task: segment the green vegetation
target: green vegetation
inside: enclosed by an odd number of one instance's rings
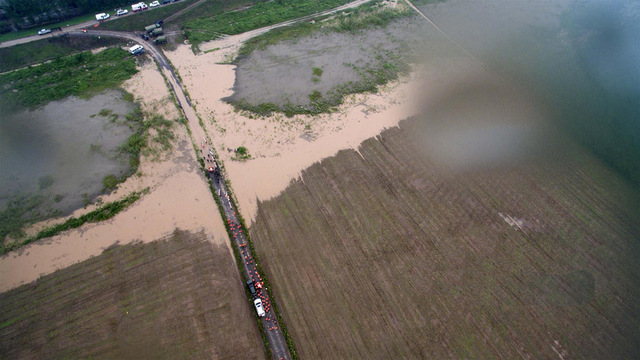
[[[49,38],[4,48],[0,48],[0,72],[4,72],[41,63],[53,59],[100,47],[110,47],[116,45],[122,45],[127,43],[119,39],[107,37],[85,37],[57,36]]]
[[[111,190],[116,188],[118,183],[118,182],[117,178],[113,175],[108,175],[103,178],[103,185],[105,190]]]
[[[198,0],[183,0],[183,1],[167,6],[167,5],[149,9],[145,11],[132,14],[118,18],[105,22],[99,26],[99,29],[125,31],[143,31],[146,26],[153,24],[160,19],[164,19],[179,11],[180,11],[192,4]]]
[[[184,25],[186,36],[192,44],[197,47],[201,42],[212,40],[217,38],[221,33],[229,35],[241,33],[255,29],[319,12],[333,8],[344,4],[348,2],[347,0],[276,0],[271,2],[259,3],[246,10],[225,13],[212,17],[198,19],[186,22]]]
[[[62,58],[58,58],[49,63],[14,71],[0,75],[1,96],[0,101],[4,102],[8,108],[19,106],[26,107],[34,107],[45,104],[50,101],[61,99],[70,95],[81,96],[98,92],[105,89],[116,87],[137,72],[135,60],[128,52],[118,48],[111,48],[96,54],[86,52]]]
[[[321,68],[317,68],[315,66],[312,70],[313,75],[319,77],[321,77],[323,73],[323,70]]]
[[[46,28],[55,28],[60,27],[64,29],[67,26],[71,26],[90,21],[95,20],[94,13],[75,17],[69,19],[52,23],[46,23]],[[17,31],[13,31],[0,34],[0,42],[4,42],[21,38],[29,36],[36,35],[38,30],[40,30],[41,26],[36,26],[31,28]],[[51,37],[54,35],[44,35],[44,37]]]
[[[15,199],[10,200],[7,204],[5,209],[0,210],[0,243],[3,242],[6,236],[10,236],[17,238],[24,236],[22,229],[25,225],[33,221],[43,220],[51,215],[51,211],[43,211],[41,206],[44,202],[44,197],[39,195],[31,196],[24,195]]]
[[[251,158],[251,156],[249,153],[247,148],[243,146],[239,146],[235,151],[235,153],[234,160],[243,161],[247,160]]]
[[[41,231],[37,234],[22,241],[17,241],[9,244],[5,243],[5,237],[4,228],[0,234],[2,237],[0,247],[0,255],[17,249],[32,242],[45,238],[54,236],[64,231],[79,227],[88,222],[97,222],[109,219],[132,204],[140,198],[142,194],[148,192],[148,188],[140,192],[134,192],[120,200],[109,203],[87,214],[83,215],[78,218],[71,218],[63,223],[53,226]],[[0,223],[4,227],[5,221],[2,217],[10,210],[8,209],[0,213]]]

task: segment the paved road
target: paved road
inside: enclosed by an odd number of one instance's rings
[[[93,28],[99,22],[95,20],[90,20],[82,23],[62,28],[62,32],[54,31],[52,33],[44,35],[38,35],[36,34],[39,29],[33,29],[34,35],[21,38],[0,43],[0,48],[13,46],[39,40],[46,38],[59,36],[62,34],[74,32],[77,30]],[[165,22],[172,20],[186,11],[202,3],[207,0],[200,0],[173,14],[165,19]],[[114,16],[110,17],[106,22],[124,17],[137,15],[138,13],[134,13],[130,10],[128,14],[120,17]],[[164,6],[170,6],[174,3],[163,5]]]

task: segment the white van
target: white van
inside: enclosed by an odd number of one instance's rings
[[[262,303],[261,299],[256,299],[254,302],[255,307],[258,315],[260,317],[264,317],[266,313],[265,312]]]
[[[134,55],[136,55],[143,54],[145,51],[144,47],[140,45],[135,45],[129,49],[129,52]]]
[[[143,2],[139,2],[139,3],[131,5],[132,9],[133,12],[145,10],[149,7]]]
[[[99,13],[101,14],[96,14],[95,17],[97,21],[107,20],[110,16],[109,14],[103,13]]]

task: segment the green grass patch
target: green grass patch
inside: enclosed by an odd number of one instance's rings
[[[14,71],[0,75],[1,96],[0,101],[4,101],[8,107],[34,107],[46,104],[50,101],[58,100],[71,95],[78,96],[86,96],[108,88],[113,88],[118,86],[137,72],[135,60],[128,52],[118,48],[111,48],[96,54],[86,52],[66,57],[56,59],[48,63]]]
[[[185,33],[192,45],[197,46],[203,42],[212,40],[217,38],[220,33],[230,35],[237,34],[319,12],[343,5],[349,2],[348,0],[276,0],[271,2],[259,3],[245,10],[224,13],[212,17],[202,18],[186,22],[184,25]]]
[[[140,192],[134,192],[120,200],[108,203],[94,211],[76,218],[71,218],[61,224],[55,225],[39,232],[39,233],[22,241],[18,241],[5,245],[4,240],[0,246],[0,255],[10,252],[35,241],[45,238],[54,236],[64,231],[76,228],[88,222],[97,222],[109,219],[132,204],[140,198],[142,194],[148,192],[148,188]]]
[[[123,31],[137,31],[144,32],[144,27],[153,24],[158,20],[164,19],[185,8],[192,4],[198,0],[184,0],[174,4],[161,6],[154,8],[150,8],[142,12],[132,13],[129,7],[130,14],[111,20],[99,25],[99,29]]]
[[[65,27],[71,26],[90,21],[95,20],[95,14],[88,14],[62,21],[45,25],[41,25],[34,28],[16,31],[3,34],[0,35],[0,42],[4,42],[34,35],[37,35],[37,32],[42,28],[55,28],[59,27],[63,28],[63,32]],[[51,33],[46,35],[43,35],[43,37],[52,37]],[[115,16],[115,12],[114,12],[109,15]],[[95,13],[101,13],[99,11]]]
[[[62,36],[57,36],[40,40],[5,48],[0,48],[0,72],[4,72],[37,64],[60,57],[68,56],[73,54],[92,49],[102,47],[108,47],[127,44],[123,40],[107,37],[84,37]]]

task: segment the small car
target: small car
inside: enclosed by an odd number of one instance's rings
[[[255,283],[251,280],[247,281],[247,286],[252,296],[255,296],[256,294],[256,290],[254,284]]]
[[[257,313],[259,317],[264,317],[266,314],[263,307],[261,299],[258,299],[254,300],[254,305],[256,309]]]
[[[171,3],[171,0],[163,0],[161,3],[161,5],[163,5]]]
[[[128,10],[124,9],[119,9],[118,11],[117,9],[116,16],[126,15],[128,12]]]
[[[42,29],[38,31],[38,35],[44,35],[52,32],[52,30],[50,29]]]
[[[149,39],[148,35],[144,33],[143,32],[140,36],[145,40],[148,41]]]
[[[160,5],[159,1],[154,1],[150,3],[149,6],[150,7],[155,7],[160,6]]]

